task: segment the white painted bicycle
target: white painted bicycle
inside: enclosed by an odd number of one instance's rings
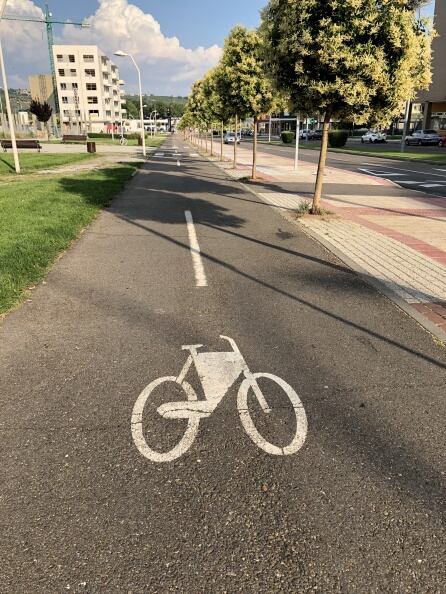
[[[305,410],[299,397],[292,387],[279,377],[268,373],[251,373],[234,339],[224,336],[219,337],[229,342],[233,350],[229,352],[199,353],[198,350],[204,345],[186,345],[181,348],[190,352],[186,362],[178,377],[172,376],[158,378],[149,384],[138,397],[132,412],[131,425],[134,443],[142,455],[154,462],[169,462],[178,458],[188,451],[197,437],[200,420],[208,417],[212,414],[233,384],[243,374],[244,378],[238,391],[237,406],[241,422],[248,435],[257,446],[269,454],[281,456],[294,454],[301,449],[305,441],[307,432],[307,420]],[[252,419],[248,406],[248,395],[251,388],[262,410],[269,414],[271,410],[257,382],[261,377],[273,381],[283,390],[290,401],[296,418],[295,433],[290,443],[282,448],[269,442],[261,436]],[[157,408],[157,412],[165,419],[187,419],[187,428],[179,443],[169,451],[162,453],[149,447],[143,433],[143,418],[145,406],[154,390],[165,382],[180,385],[188,400],[163,404]],[[197,394],[185,378],[192,365],[194,364],[203,388],[206,400],[198,400]]]

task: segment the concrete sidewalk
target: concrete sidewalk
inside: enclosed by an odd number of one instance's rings
[[[402,188],[390,181],[360,173],[354,173],[328,167],[325,174],[324,198],[321,207],[333,214],[325,217],[301,217],[298,221],[311,235],[350,266],[362,274],[439,339],[446,343],[446,199]],[[316,165],[301,161],[296,172],[290,163],[290,159],[265,153],[259,146],[258,172],[263,181],[259,184],[249,184],[250,188],[267,203],[293,215],[303,201],[310,202],[317,171]],[[238,167],[234,170],[230,162],[215,162],[238,180],[251,174],[252,149],[238,147]],[[225,147],[225,159],[232,159],[233,147]]]

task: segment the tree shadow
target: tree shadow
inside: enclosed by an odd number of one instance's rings
[[[147,234],[158,238],[189,253],[190,247],[188,241],[168,234],[158,223],[185,224],[184,210],[192,210],[196,222],[219,233],[252,243],[259,247],[259,261],[263,251],[274,251],[329,267],[334,275],[324,288],[329,295],[335,285],[340,292],[351,294],[365,292],[371,295],[376,293],[350,270],[317,257],[245,235],[238,230],[248,221],[230,213],[229,209],[212,203],[210,199],[187,196],[189,192],[197,193],[197,189],[209,195],[209,181],[197,181],[186,187],[180,178],[166,180],[166,172],[149,172],[148,179],[154,189],[147,189],[139,176],[127,187],[126,194],[118,196],[108,212]],[[438,470],[426,460],[395,429],[395,436],[390,436],[380,422],[379,413],[373,415],[359,405],[353,409],[355,402],[353,396],[344,393],[342,387],[332,402],[315,397],[308,403],[312,416],[323,420],[324,426],[320,431],[325,434],[329,444],[333,434],[343,441],[346,452],[359,451],[367,462],[368,472],[382,479],[383,475],[393,474],[395,483],[412,497],[424,503],[437,512],[444,513],[444,500],[443,479]],[[402,354],[408,357],[403,364],[418,363],[426,366],[426,370],[446,370],[446,363],[427,352],[415,349],[396,338],[383,334],[334,311],[323,297],[318,303],[305,298],[299,285],[294,292],[259,277],[226,260],[223,253],[212,254],[202,249],[201,254],[205,262],[219,267],[237,278],[249,281],[259,290],[266,290],[271,296],[272,308],[274,295],[284,298],[290,303],[300,305],[304,311],[316,313],[321,325],[326,320],[352,330],[365,340],[371,339],[388,347],[385,356],[392,360],[390,353],[395,360]],[[172,340],[172,331],[179,339],[184,331],[178,319],[173,326],[169,316],[159,322],[143,304],[132,301],[124,294],[111,295],[102,293],[100,286],[86,291],[99,309],[107,301],[113,315],[125,318],[132,315],[133,321],[149,325],[165,324],[166,334]],[[86,200],[96,204],[99,180],[65,179],[60,180],[61,187],[68,187],[84,195]],[[230,190],[243,200],[243,191],[230,181],[223,180],[212,185],[212,192],[220,196]],[[210,330],[204,330],[202,339],[212,344],[215,339]],[[302,353],[301,365],[311,365],[310,354]],[[294,349],[293,340],[285,339],[282,349]],[[157,184],[167,186],[163,193],[153,187]],[[72,284],[72,291],[78,291],[77,282]],[[109,174],[114,176],[114,170],[110,169]],[[333,369],[328,375],[335,376]]]

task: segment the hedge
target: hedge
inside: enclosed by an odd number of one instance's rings
[[[295,135],[293,132],[289,131],[283,131],[281,134],[281,139],[284,144],[289,144],[293,143],[295,139]]]
[[[345,146],[347,142],[349,135],[348,131],[344,130],[333,130],[329,132],[329,143],[330,147],[335,148],[341,148]]]

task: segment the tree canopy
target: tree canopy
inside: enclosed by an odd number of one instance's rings
[[[265,45],[265,56],[277,87],[289,92],[297,108],[304,113],[329,112],[334,116],[345,119],[354,119],[359,123],[386,123],[401,110],[402,102],[414,97],[417,89],[427,88],[431,79],[430,63],[431,35],[427,33],[424,23],[416,18],[414,8],[419,2],[412,0],[271,0],[262,13],[261,31]]]
[[[36,115],[35,116],[39,122],[46,123],[50,120],[53,111],[50,105],[46,102],[41,102],[38,100],[32,100],[30,104],[29,110],[31,114]]]

